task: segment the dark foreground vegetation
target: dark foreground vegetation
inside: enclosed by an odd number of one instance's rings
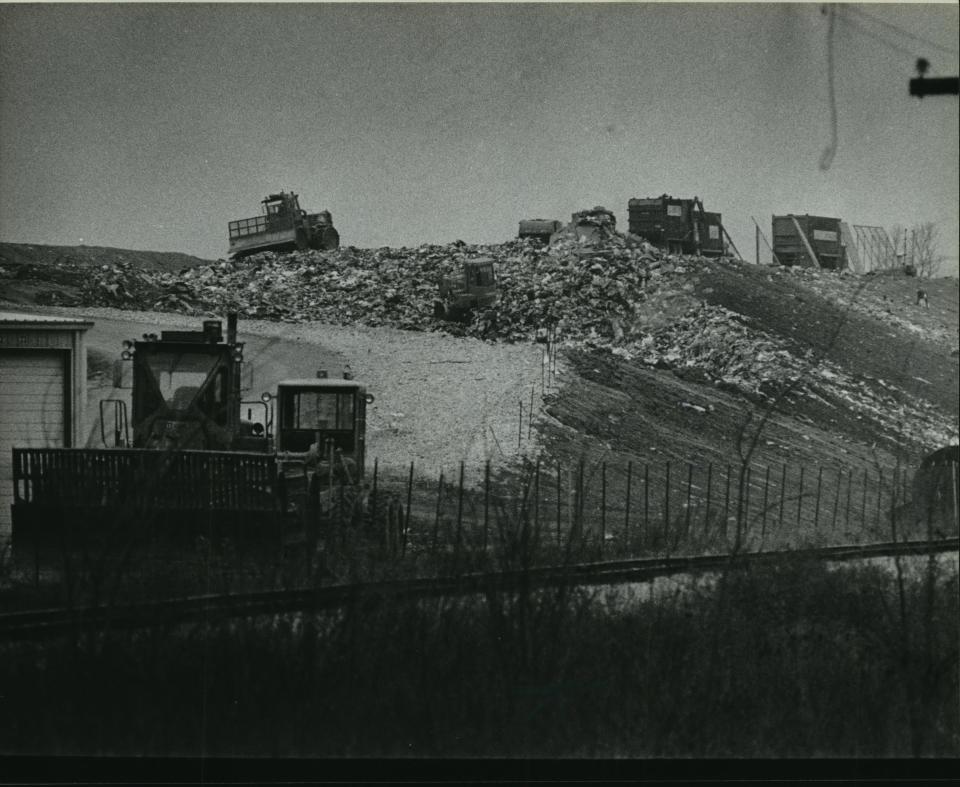
[[[487,756],[510,757],[809,757],[957,756],[960,752],[958,709],[958,583],[955,563],[912,561],[890,566],[834,569],[797,559],[779,567],[732,571],[709,588],[699,586],[650,597],[645,589],[629,600],[578,588],[413,602],[384,598],[359,602],[336,613],[227,621],[133,632],[81,633],[57,641],[0,643],[0,739],[4,754],[359,757]]]

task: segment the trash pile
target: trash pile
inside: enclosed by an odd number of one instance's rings
[[[221,261],[172,273],[139,269],[126,262],[89,269],[82,285],[82,301],[87,305],[199,315],[237,310],[243,317],[292,322],[314,321],[340,325],[386,326],[417,331],[433,331],[505,342],[531,341],[547,332],[565,346],[598,349],[764,401],[785,393],[862,408],[866,417],[887,419],[905,398],[876,384],[867,385],[813,358],[811,353],[751,326],[743,316],[693,297],[693,279],[708,262],[700,258],[666,253],[635,236],[618,232],[611,214],[599,208],[575,214],[572,223],[554,234],[547,246],[524,238],[495,245],[469,245],[462,242],[406,248],[357,249],[258,254],[236,261]],[[461,324],[436,318],[433,310],[441,277],[460,274],[464,261],[492,257],[497,271],[499,297],[492,325],[487,314],[475,314],[472,322]],[[942,432],[938,416],[915,413],[930,434]]]
[[[670,369],[680,377],[742,394],[758,404],[782,396],[787,401],[803,398],[813,399],[829,408],[839,408],[853,412],[856,416],[880,425],[890,434],[902,433],[902,423],[910,423],[912,432],[926,445],[943,445],[956,440],[956,432],[948,419],[926,400],[909,396],[886,380],[848,374],[834,364],[817,357],[809,349],[802,353],[792,352],[783,340],[747,326],[740,315],[718,306],[699,304],[677,319],[641,339],[638,345],[613,347],[613,354],[639,360],[647,365]]]
[[[238,310],[243,316],[292,322],[315,321],[344,325],[392,326],[400,329],[438,331],[510,342],[532,340],[539,329],[563,323],[565,332],[597,339],[618,340],[628,328],[661,271],[670,270],[680,258],[665,256],[652,246],[598,223],[603,229],[602,243],[584,242],[573,235],[557,238],[548,248],[529,240],[516,240],[497,245],[469,245],[459,242],[441,246],[427,245],[416,248],[343,249],[279,254],[266,252],[235,261],[222,261],[173,273],[134,269],[128,264],[99,266],[85,278],[81,297],[86,305],[195,314]],[[495,330],[478,316],[468,325],[449,323],[434,317],[433,307],[441,277],[458,275],[464,261],[492,257],[497,270],[499,297]]]

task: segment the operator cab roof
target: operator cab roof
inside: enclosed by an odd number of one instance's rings
[[[277,383],[278,387],[339,388],[362,388],[363,384],[355,380],[348,380],[340,378],[303,378],[301,379],[290,379],[281,381]]]

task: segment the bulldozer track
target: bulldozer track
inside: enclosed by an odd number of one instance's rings
[[[65,634],[112,629],[131,629],[173,625],[190,622],[334,609],[377,597],[412,599],[536,589],[566,585],[611,585],[646,581],[661,577],[712,572],[726,568],[775,564],[784,560],[817,560],[831,562],[927,555],[960,551],[960,538],[849,545],[792,550],[720,555],[633,559],[574,564],[498,572],[471,573],[453,577],[432,577],[288,590],[225,595],[206,595],[106,607],[60,608],[25,611],[0,614],[0,640],[14,640],[57,636]]]

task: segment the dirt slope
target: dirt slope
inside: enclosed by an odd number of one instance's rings
[[[745,317],[748,322],[801,347],[814,349],[818,356],[836,363],[853,374],[883,378],[896,384],[905,394],[928,399],[956,416],[960,395],[957,356],[950,353],[957,348],[959,288],[957,279],[918,280],[912,277],[874,276],[859,277],[793,272],[742,265],[708,263],[695,278],[695,294],[709,303],[720,305]],[[918,285],[928,291],[929,310],[915,304]]]

